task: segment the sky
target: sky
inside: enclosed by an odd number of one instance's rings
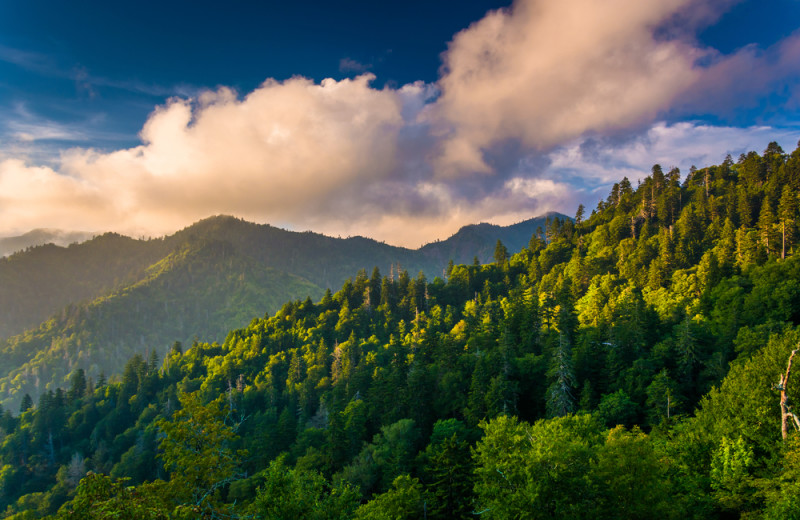
[[[294,230],[312,230],[335,236],[361,235],[410,248],[451,235],[465,224],[485,222],[507,225],[554,210],[573,215],[580,202],[591,208],[625,175],[635,184],[658,162],[665,168],[713,165],[751,150],[761,152],[773,140],[791,153],[800,141],[800,0],[518,0],[282,2],[139,1],[135,2],[31,0],[0,2],[0,236],[13,236],[38,227],[159,237],[214,214],[229,214]]]

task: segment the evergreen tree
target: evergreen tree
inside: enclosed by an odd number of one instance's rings
[[[494,258],[495,262],[499,267],[504,269],[508,260],[509,256],[508,250],[502,243],[498,238],[495,249],[494,254]]]
[[[575,380],[572,364],[570,343],[565,333],[559,331],[558,338],[559,343],[553,357],[553,363],[549,374],[553,380],[547,392],[547,409],[549,417],[560,417],[572,413],[575,408],[574,390]]]
[[[33,401],[30,395],[26,393],[23,397],[20,407],[20,414],[21,414],[33,407]]]
[[[793,190],[788,186],[784,186],[781,196],[778,208],[778,218],[780,223],[781,235],[781,258],[785,259],[788,247],[790,249],[794,243],[796,235],[797,207],[797,196]]]
[[[758,222],[757,225],[759,233],[759,238],[761,243],[766,250],[767,254],[771,254],[776,247],[775,232],[775,218],[768,200],[764,200],[762,204]]]

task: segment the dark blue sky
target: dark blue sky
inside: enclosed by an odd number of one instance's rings
[[[163,231],[207,213],[241,211],[242,216],[292,227],[369,234],[385,240],[393,229],[424,213],[434,220],[417,226],[422,240],[445,237],[456,225],[479,219],[503,222],[553,208],[570,213],[578,202],[593,203],[623,174],[635,179],[655,161],[687,167],[717,162],[726,154],[762,148],[775,138],[790,152],[800,136],[800,0],[676,0],[670,1],[608,0],[608,14],[590,0],[518,0],[509,16],[492,18],[503,29],[494,34],[486,12],[511,5],[511,0],[284,2],[141,1],[137,2],[30,0],[0,2],[0,192],[1,235],[36,226]],[[232,184],[224,204],[214,202],[215,190],[168,202],[184,208],[181,216],[159,217],[142,208],[154,200],[152,180],[174,176],[209,186],[226,171],[209,169],[207,178],[192,178],[198,168],[232,161],[210,153],[212,128],[231,126],[223,138],[240,132],[244,143],[256,133],[265,145],[237,153],[262,165],[247,173],[265,189],[292,189],[275,169],[289,170],[302,161],[264,152],[279,136],[295,158],[317,153],[342,171],[330,174],[322,164],[309,169],[332,185],[315,198],[287,197],[298,210],[259,210],[253,202],[237,199],[238,185]],[[235,102],[220,96],[211,105],[238,107],[239,114],[204,109],[200,98],[223,87],[236,92]],[[322,80],[354,78],[366,72],[375,75],[371,83],[337,84],[350,93],[331,102],[334,83],[323,88]],[[196,165],[177,165],[167,150],[209,152]],[[49,184],[72,183],[63,199],[40,188],[39,173],[50,179]],[[601,27],[617,23],[632,41],[616,43]],[[66,208],[62,213],[31,209],[31,200],[51,208],[56,199]],[[213,113],[216,122],[191,133],[198,116]],[[319,89],[302,94],[292,77],[306,78]],[[300,134],[320,121],[325,132],[311,137]],[[570,20],[567,6],[574,6],[588,18]],[[246,103],[244,98],[256,92],[270,101]],[[290,119],[282,119],[283,103],[294,103]],[[450,221],[439,232],[433,222],[445,214]],[[319,150],[304,148],[307,139],[321,139]],[[82,211],[90,199],[105,210]],[[447,58],[457,64],[452,72],[442,69]],[[272,77],[282,88],[260,87]],[[369,231],[376,218],[383,219],[382,229]],[[413,244],[415,239],[404,235],[394,241]],[[402,124],[392,111],[401,103]],[[456,45],[451,43],[458,32],[467,35]],[[97,195],[119,190],[118,198]],[[372,131],[375,142],[361,142]]]
[[[419,80],[430,82],[437,80],[441,54],[454,34],[485,15],[486,11],[510,5],[509,1],[484,0],[379,2],[358,0],[335,2],[232,2],[225,4],[204,0],[189,2],[163,1],[115,2],[92,0],[78,3],[47,0],[0,3],[0,59],[0,105],[7,109],[22,102],[34,116],[110,130],[109,138],[134,137],[150,111],[169,96],[191,94],[200,89],[226,85],[246,94],[269,77],[281,80],[297,75],[315,79],[349,77],[367,70],[377,75],[374,86],[400,85]],[[89,140],[104,137],[99,133]]]

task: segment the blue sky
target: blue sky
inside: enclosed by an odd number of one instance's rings
[[[719,0],[563,0],[423,2],[168,2],[65,2],[34,0],[0,3],[0,236],[46,227],[156,235],[170,232],[211,214],[227,213],[294,229],[312,229],[335,235],[360,234],[411,247],[447,235],[476,220],[507,224],[553,209],[572,214],[580,201],[592,207],[620,177],[642,178],[654,162],[682,168],[719,163],[726,155],[762,149],[773,139],[792,152],[800,138],[800,0],[739,1]]]

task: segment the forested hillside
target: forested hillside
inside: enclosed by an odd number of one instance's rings
[[[64,385],[73,371],[81,369],[90,377],[119,375],[128,359],[137,354],[146,356],[151,350],[162,356],[168,347],[167,338],[224,338],[231,323],[246,323],[267,308],[279,308],[283,302],[301,294],[321,296],[324,292],[305,279],[266,267],[249,257],[238,254],[228,242],[196,239],[147,268],[141,281],[88,303],[68,306],[59,314],[35,328],[6,342],[6,348],[0,351],[0,404],[17,409],[25,393],[36,398],[45,390]]]
[[[333,294],[286,303],[280,311],[229,333],[223,343],[175,344],[167,356],[131,357],[119,381],[94,380],[77,368],[64,389],[51,390],[2,415],[0,499],[8,518],[298,518],[771,518],[800,518],[800,439],[789,413],[783,438],[781,398],[797,399],[799,380],[786,366],[800,341],[800,257],[797,253],[800,179],[800,148],[788,155],[772,142],[761,156],[756,152],[684,174],[656,166],[636,185],[623,178],[590,214],[580,206],[574,220],[555,218],[516,255],[498,241],[492,262],[451,265],[443,278],[363,270]]]
[[[465,227],[448,239],[414,250],[396,247],[360,237],[341,239],[313,233],[299,233],[222,216],[205,219],[171,236],[153,240],[137,240],[110,233],[64,248],[51,245],[36,247],[0,260],[0,286],[4,296],[0,301],[0,404],[17,409],[25,392],[37,399],[42,391],[67,384],[69,373],[81,367],[89,377],[120,375],[128,358],[154,350],[163,355],[174,341],[222,341],[229,330],[243,326],[254,317],[276,312],[286,300],[321,297],[326,287],[336,287],[359,270],[378,265],[390,270],[404,268],[440,275],[450,259],[491,258],[496,240],[503,238],[520,250],[533,231],[546,225],[547,216],[504,227],[485,224]]]
[[[61,247],[50,244],[31,248],[8,257],[0,258],[0,284],[5,298],[0,299],[0,339],[21,333],[37,325],[68,305],[90,300],[136,282],[143,276],[145,269],[169,253],[171,246],[162,240],[148,241],[136,240],[109,232],[84,243]]]
[[[212,240],[228,242],[238,254],[248,256],[267,267],[305,278],[322,289],[339,286],[360,269],[398,264],[413,272],[424,271],[430,276],[440,275],[450,259],[458,263],[471,262],[475,255],[483,262],[490,261],[496,240],[500,239],[514,251],[521,249],[535,230],[545,226],[546,218],[563,215],[549,214],[505,227],[483,224],[466,226],[448,239],[428,244],[417,250],[396,247],[361,237],[335,238],[309,232],[297,233],[266,225],[261,225],[226,216],[210,217],[165,238],[140,241],[109,232],[82,243],[61,247],[51,244],[28,248],[0,261],[0,285],[6,297],[0,301],[0,339],[19,334],[37,325],[68,305],[103,296],[139,281],[150,266],[194,240]],[[274,312],[279,306],[265,306],[265,311]],[[313,294],[293,294],[294,299]]]

